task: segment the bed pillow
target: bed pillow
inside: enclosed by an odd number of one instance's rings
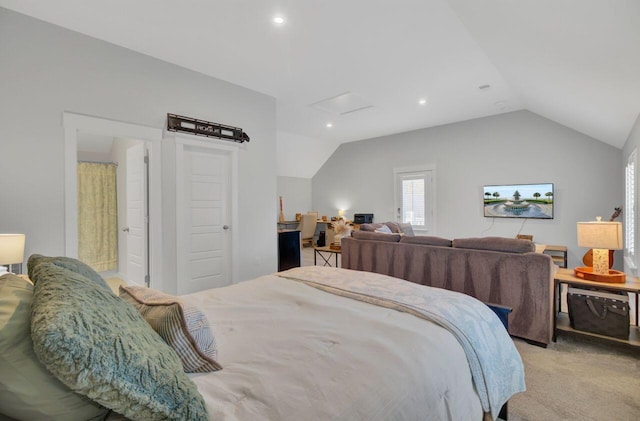
[[[35,254],[30,256],[27,263],[29,278],[35,282],[34,278],[32,275],[33,271],[37,265],[47,262],[66,269],[81,275],[93,281],[93,282],[111,292],[111,289],[104,279],[93,269],[85,263],[77,259],[66,257],[51,257]]]
[[[211,372],[222,368],[215,360],[217,356],[217,348],[215,339],[208,320],[202,311],[196,307],[184,302],[178,298],[154,289],[137,286],[120,286],[119,293],[120,297],[132,304],[151,326],[177,354],[181,361],[185,372],[191,373],[200,372]]]
[[[374,232],[356,230],[352,232],[352,237],[359,240],[367,240],[387,242],[399,242],[400,238],[401,238],[401,234],[393,234]]]
[[[496,237],[484,237],[482,238],[472,238],[454,239],[452,245],[456,248],[475,249],[495,251],[515,253],[520,253],[535,252],[535,245],[532,241],[528,240],[510,238]]]
[[[25,280],[13,274],[8,274],[0,278],[0,413],[13,418],[26,420],[45,419],[57,419],[61,420],[76,419],[88,420],[104,418],[109,411],[87,398],[72,391],[48,371],[39,361],[34,353],[30,333],[31,305],[33,298],[33,285]]]
[[[48,262],[37,264],[33,271],[35,282],[31,319],[31,333],[35,354],[48,370],[71,389],[131,419],[156,419],[199,420],[207,418],[205,404],[195,385],[184,372],[179,358],[130,304],[81,275]]]
[[[426,245],[446,247],[452,247],[452,241],[444,238],[432,236],[404,236],[400,241],[400,243],[413,244]]]

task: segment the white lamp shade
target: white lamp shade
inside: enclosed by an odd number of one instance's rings
[[[25,234],[0,234],[0,265],[22,264],[24,258],[25,238]]]
[[[620,222],[610,222],[592,221],[590,222],[577,222],[577,228],[578,246],[582,247],[600,249],[607,249],[614,250],[623,248],[622,233],[622,226]]]

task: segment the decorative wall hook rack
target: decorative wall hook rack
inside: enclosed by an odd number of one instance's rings
[[[250,142],[250,137],[240,128],[206,121],[198,119],[167,113],[167,130],[177,132],[182,132],[202,136],[223,139],[233,141],[239,143]]]

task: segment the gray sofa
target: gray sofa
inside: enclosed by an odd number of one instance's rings
[[[437,237],[413,236],[402,233],[381,233],[368,230],[353,231],[352,237],[342,239],[342,268],[381,273],[428,286],[443,288],[468,294],[484,302],[510,307],[514,310],[509,316],[509,334],[546,347],[552,337],[553,308],[553,278],[556,268],[550,256],[535,252],[535,246],[531,241],[496,237],[468,238],[450,240]]]

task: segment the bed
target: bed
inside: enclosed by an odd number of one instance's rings
[[[298,268],[225,287],[179,297],[185,307],[200,309],[215,337],[215,369],[204,373],[177,373],[163,376],[173,382],[148,391],[146,381],[135,382],[146,375],[147,366],[165,358],[156,356],[156,348],[163,348],[158,342],[144,353],[141,369],[133,367],[138,361],[127,361],[123,372],[132,373],[133,390],[121,391],[122,385],[105,384],[104,378],[114,378],[111,365],[123,365],[121,356],[110,362],[109,371],[87,374],[85,366],[70,375],[65,371],[75,347],[59,352],[60,338],[53,342],[38,337],[42,328],[45,339],[58,332],[48,327],[53,316],[48,309],[38,312],[37,307],[57,300],[42,292],[70,285],[63,294],[66,301],[54,305],[56,315],[67,310],[71,316],[64,319],[64,326],[75,323],[78,314],[69,310],[69,294],[90,294],[89,301],[104,300],[98,318],[108,318],[113,304],[127,313],[119,319],[135,318],[120,298],[98,288],[76,271],[58,267],[38,271],[35,264],[29,266],[36,279],[32,325],[35,352],[38,358],[65,386],[86,397],[131,419],[292,420],[469,420],[495,419],[501,407],[512,395],[524,391],[524,374],[521,360],[510,338],[493,312],[483,304],[463,294],[414,284],[384,275],[340,269],[314,267]],[[90,345],[81,358],[99,360],[112,357],[111,344],[115,340],[119,347],[132,346],[131,354],[141,359],[137,342],[144,342],[147,332],[126,328],[135,332],[131,345],[120,337],[109,342],[102,355],[102,346]],[[192,393],[165,405],[147,402],[149,396],[171,399],[187,390]],[[93,318],[90,324],[84,319],[76,324],[75,331],[101,324]],[[101,385],[78,384],[79,377]],[[177,392],[165,393],[175,383],[181,385]],[[74,367],[87,363],[73,356]],[[201,398],[206,412],[196,413]],[[101,330],[98,336],[103,340],[112,334]],[[107,320],[104,328],[110,332],[114,323]],[[79,308],[88,308],[85,298],[78,303]],[[134,396],[135,403],[122,401]],[[111,413],[109,418],[118,419],[117,414]]]

